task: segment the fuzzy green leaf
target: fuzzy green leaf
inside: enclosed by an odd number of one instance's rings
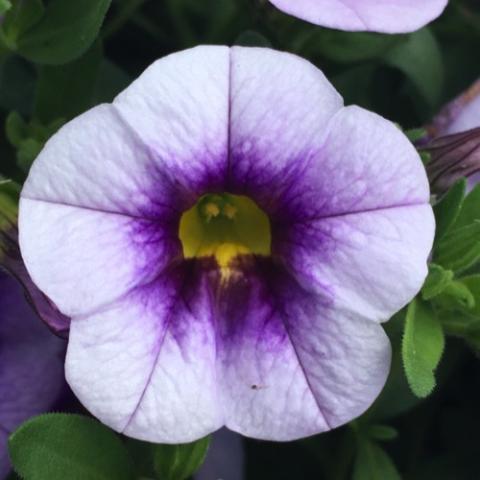
[[[78,415],[56,414],[46,414],[29,420],[11,435],[9,441],[9,450],[11,459],[15,469],[24,480],[135,480],[133,464],[128,452],[117,435],[94,419]]]
[[[444,348],[444,335],[442,327],[429,304],[418,298],[412,301],[408,307],[405,323],[405,327],[402,345],[402,354],[406,376],[413,393],[418,397],[423,398],[429,395],[435,387],[436,383],[434,373],[440,361]]]
[[[422,288],[422,297],[425,301],[433,298],[441,294],[453,279],[454,273],[450,270],[444,270],[441,266],[431,263],[429,266],[429,273]]]
[[[480,220],[480,184],[475,186],[469,194],[465,198],[461,209],[457,219],[453,228],[458,229],[470,225],[476,220]]]
[[[480,319],[480,274],[476,274],[474,275],[468,276],[461,279],[460,282],[469,290],[472,295],[474,299],[474,305],[468,308],[468,313]]]
[[[454,309],[470,310],[474,308],[476,303],[474,296],[466,284],[460,281],[451,281],[445,288],[440,295],[435,298],[435,304],[440,306],[445,309],[456,310]]]
[[[480,258],[480,221],[476,220],[471,224],[454,230],[443,238],[436,248],[434,255],[434,259],[435,263],[439,264],[444,268],[459,272],[473,266]]]

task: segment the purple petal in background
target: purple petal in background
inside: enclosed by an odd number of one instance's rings
[[[404,33],[414,31],[419,29],[439,16],[447,5],[447,0],[269,0],[282,11],[312,23],[331,28],[350,31],[370,31],[388,33]]]
[[[18,243],[18,232],[13,225],[8,231],[4,232],[0,231],[0,253],[3,249],[3,258],[1,258],[1,262],[5,268],[23,285],[27,299],[38,315],[49,327],[55,333],[60,337],[67,338],[70,325],[70,318],[62,314],[53,302],[45,295],[41,292],[31,279],[27,271],[21,255]]]
[[[8,472],[9,468],[8,456],[5,449],[8,435],[27,419],[52,408],[65,388],[63,364],[66,342],[54,336],[36,315],[25,298],[21,287],[15,279],[0,270],[0,444],[0,477]]]
[[[444,192],[461,177],[468,177],[468,189],[471,190],[480,180],[480,80],[477,80],[468,90],[446,105],[434,119],[431,125],[427,127],[429,135],[429,143],[421,147],[431,154],[431,160],[427,166],[428,173],[432,189],[438,193]]]
[[[224,428],[213,434],[211,444],[207,456],[203,465],[193,478],[196,480],[244,480],[245,476],[245,455],[243,441],[241,436]]]

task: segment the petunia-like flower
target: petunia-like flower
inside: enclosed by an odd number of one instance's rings
[[[440,192],[447,190],[458,179],[463,176],[468,178],[468,184],[469,190],[480,181],[480,79],[464,93],[444,107],[428,128],[429,142],[423,147],[431,153],[431,160],[427,166],[428,173],[433,190]]]
[[[65,342],[50,333],[33,311],[23,295],[21,287],[16,280],[0,270],[0,479],[5,478],[11,468],[7,451],[7,441],[9,434],[30,417],[48,410],[52,408],[65,388],[63,365]]]
[[[291,15],[321,26],[348,31],[369,31],[387,33],[403,33],[416,31],[441,15],[449,0],[322,0],[269,0],[279,9]]]
[[[33,165],[21,196],[19,221],[22,256],[35,284],[72,320],[66,362],[67,381],[84,405],[105,424],[130,436],[155,442],[172,443],[192,441],[224,426],[245,435],[264,439],[289,440],[329,430],[361,414],[381,391],[389,371],[390,344],[380,323],[406,304],[422,286],[434,231],[427,176],[415,150],[395,124],[358,107],[344,107],[342,99],[319,70],[301,58],[267,49],[199,47],[159,59],[110,104],[98,106],[69,123],[51,138]]]

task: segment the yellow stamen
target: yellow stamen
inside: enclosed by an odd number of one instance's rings
[[[207,218],[207,221],[210,221],[211,218],[217,217],[220,213],[220,209],[218,205],[215,203],[211,202],[206,204],[204,208],[204,212]]]
[[[179,228],[179,237],[182,243],[184,258],[191,258],[214,257],[224,280],[231,277],[233,265],[233,260],[240,255],[269,255],[271,250],[271,240],[270,223],[266,214],[248,197],[225,194],[221,195],[206,195],[200,198],[196,205],[182,215]]]
[[[228,218],[232,220],[233,220],[237,212],[237,208],[232,205],[228,203],[224,206],[222,213]]]

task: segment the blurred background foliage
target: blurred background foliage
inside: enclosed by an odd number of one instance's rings
[[[409,35],[386,35],[342,32],[320,28],[279,12],[263,0],[0,0],[0,11],[6,11],[0,33],[0,146],[0,176],[22,183],[32,162],[46,140],[65,122],[96,104],[109,101],[156,59],[170,53],[199,44],[218,44],[272,47],[301,55],[320,67],[349,104],[354,103],[379,113],[408,129],[427,124],[442,105],[465,89],[480,76],[480,6],[478,0],[452,0],[444,15],[430,26]],[[406,312],[401,312],[386,326],[394,348],[393,368],[387,387],[372,408],[358,420],[333,432],[301,441],[283,444],[245,440],[247,478],[253,480],[313,479],[340,480],[475,480],[480,479],[480,443],[475,435],[480,431],[480,380],[477,355],[478,343],[470,342],[467,349],[462,339],[449,339],[437,375],[437,389],[426,400],[420,400],[411,393],[403,369],[401,346]]]

